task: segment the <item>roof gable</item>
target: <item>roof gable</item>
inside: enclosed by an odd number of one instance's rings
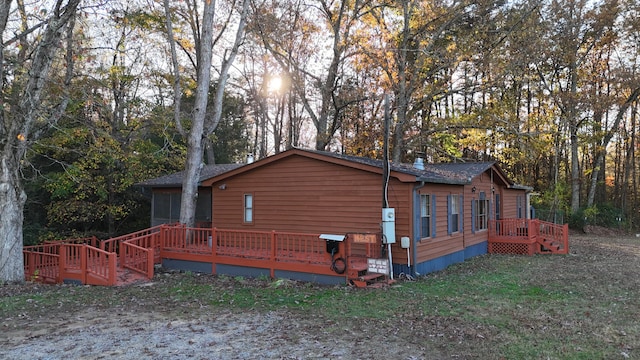
[[[300,156],[318,161],[323,161],[374,173],[382,175],[384,162],[381,160],[322,151],[294,148],[249,164],[229,164],[207,165],[203,167],[199,180],[199,186],[209,186],[213,183],[234,176],[265,166],[291,156]],[[460,185],[470,184],[473,179],[490,170],[493,178],[494,176],[508,187],[513,187],[517,186],[509,179],[495,162],[476,162],[429,164],[425,164],[423,169],[419,169],[410,164],[398,163],[389,163],[390,175],[404,182],[421,182]],[[150,187],[182,187],[184,170],[176,173],[141,182],[136,185]]]
[[[404,182],[421,182],[464,185],[470,183],[472,179],[493,167],[506,184],[511,184],[494,162],[476,163],[434,164],[425,164],[423,170],[417,168],[410,164],[389,163],[390,176],[395,177]],[[203,181],[203,185],[207,186],[215,182],[250,171],[256,168],[270,164],[290,156],[300,156],[320,161],[328,162],[378,174],[382,174],[384,162],[380,160],[336,153],[294,148],[227,172]]]
[[[141,186],[158,188],[159,187],[181,187],[183,182],[184,171],[179,172],[159,177],[135,184]],[[201,185],[203,181],[217,176],[224,173],[239,168],[245,164],[216,164],[214,165],[206,165],[202,168],[199,180],[199,184]]]

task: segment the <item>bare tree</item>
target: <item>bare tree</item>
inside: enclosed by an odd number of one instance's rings
[[[3,40],[0,46],[0,73],[3,77],[0,119],[0,281],[20,282],[24,281],[23,254],[23,211],[26,198],[20,173],[22,162],[29,146],[38,135],[38,130],[56,121],[65,109],[67,102],[64,98],[48,101],[43,98],[52,65],[61,46],[60,40],[67,34],[67,74],[66,81],[70,80],[73,65],[69,46],[75,16],[80,0],[57,0],[51,9],[46,10],[48,17],[41,22],[29,28],[23,28],[18,36],[12,36],[18,29],[10,28],[9,23],[12,7],[12,0],[1,0],[0,5],[0,30],[3,36]],[[21,57],[21,49],[15,58],[16,62],[6,61],[5,56],[15,51],[12,41],[20,40],[22,45],[26,44],[23,39],[38,29],[42,29],[41,34],[33,39],[32,57]],[[12,35],[11,40],[4,40],[5,35]],[[20,12],[25,10],[20,6]]]
[[[291,81],[291,85],[296,97],[300,101],[316,130],[315,149],[326,150],[336,132],[340,129],[345,110],[357,100],[348,100],[340,94],[349,76],[345,70],[349,58],[353,55],[352,36],[360,18],[374,2],[370,0],[340,1],[315,0],[311,1],[300,0],[295,2],[264,2],[258,6],[256,12],[260,15],[253,24],[252,31],[274,58]],[[321,49],[325,47],[331,47],[325,59]],[[290,33],[286,27],[297,29],[295,33]],[[283,40],[281,34],[293,35]],[[300,52],[314,55],[300,57]],[[330,39],[321,41],[327,33]],[[278,17],[279,12],[288,15]],[[271,10],[275,6],[277,11]],[[313,49],[314,45],[320,48]]]
[[[182,190],[180,222],[189,226],[194,225],[198,185],[203,162],[204,146],[204,139],[213,133],[221,118],[225,86],[228,78],[230,69],[242,43],[249,9],[249,0],[242,0],[238,24],[234,41],[230,48],[223,52],[215,94],[213,98],[213,113],[211,117],[207,117],[207,108],[211,78],[212,60],[214,45],[225,33],[229,21],[225,22],[222,28],[214,39],[214,33],[215,29],[214,20],[216,13],[216,2],[212,0],[204,0],[203,5],[201,27],[197,10],[198,1],[187,1],[187,5],[192,6],[192,11],[189,11],[196,52],[196,79],[195,100],[189,132],[182,126],[179,110],[174,111],[177,127],[187,139],[187,157],[183,181]],[[174,67],[174,75],[177,79],[175,84],[179,81],[179,63],[176,58],[175,40],[172,34],[171,10],[169,8],[169,1],[164,1],[167,18],[168,39],[172,49],[172,63]],[[175,93],[174,99],[183,94]],[[179,107],[179,101],[175,101],[174,105]],[[175,85],[175,90],[180,90],[179,86]]]

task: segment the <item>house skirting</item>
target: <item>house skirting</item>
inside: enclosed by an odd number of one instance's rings
[[[171,259],[162,259],[162,266],[168,269],[205,273],[210,274],[214,273],[219,275],[240,276],[250,278],[267,277],[271,277],[271,269],[265,268],[224,264],[214,264],[207,262]],[[275,278],[289,279],[299,281],[312,282],[327,285],[337,285],[346,283],[346,279],[344,275],[340,276],[334,276],[322,274],[309,273],[297,271],[279,270],[274,270]]]
[[[188,272],[196,272],[200,273],[213,274],[213,268],[211,263],[185,260],[169,259],[162,259],[162,265],[164,268]]]
[[[468,259],[476,256],[486,254],[488,245],[487,241],[479,243],[465,248],[465,249],[433,259],[413,265],[410,268],[406,265],[394,264],[394,273],[397,277],[401,274],[409,274],[413,276],[418,276],[442,270],[451,265],[463,262]]]

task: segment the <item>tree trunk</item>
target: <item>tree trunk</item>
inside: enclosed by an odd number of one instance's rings
[[[4,79],[8,82],[2,89],[1,99],[10,99],[9,93],[15,89],[11,81],[23,82],[22,86],[16,86],[21,90],[16,103],[1,104],[0,115],[0,198],[0,281],[19,282],[24,281],[24,261],[22,252],[23,242],[23,213],[26,197],[20,175],[21,164],[31,140],[37,137],[37,132],[33,131],[36,126],[46,126],[41,121],[55,122],[57,112],[63,113],[66,101],[62,101],[54,113],[51,108],[43,108],[42,94],[45,89],[45,84],[49,77],[49,71],[60,43],[65,27],[70,26],[80,0],[57,0],[52,6],[51,16],[47,21],[46,28],[31,51],[30,68],[22,63],[10,63],[0,61],[0,73],[5,74],[10,73],[15,74],[16,78]],[[0,32],[5,35],[11,1],[0,1]],[[4,52],[4,44],[0,44],[0,53]],[[72,63],[68,63],[67,67],[72,67]],[[18,76],[25,73],[24,78]],[[1,53],[0,60],[4,59]]]
[[[579,163],[579,153],[578,148],[579,148],[577,132],[577,126],[574,124],[570,124],[570,136],[571,158],[571,209],[572,213],[576,213],[580,207],[580,193],[581,175]]]
[[[207,165],[212,165],[216,164],[214,146],[214,144],[210,137],[205,137],[203,140],[205,145],[204,146],[205,155]]]
[[[195,214],[199,180],[202,168],[204,124],[206,114],[211,74],[213,39],[213,25],[215,10],[215,1],[207,1],[204,6],[201,42],[198,57],[197,83],[192,123],[187,142],[187,156],[182,187],[180,219],[181,223],[191,227],[195,224]]]
[[[200,50],[198,58],[197,84],[192,124],[187,142],[187,158],[183,184],[181,203],[180,222],[190,227],[195,224],[195,215],[197,200],[199,180],[203,163],[203,139],[212,133],[216,128],[221,118],[225,84],[228,76],[229,70],[239,49],[243,36],[248,10],[249,0],[243,0],[241,13],[234,44],[227,57],[223,57],[217,86],[213,102],[213,114],[210,119],[206,119],[209,90],[211,79],[215,1],[206,1],[203,12],[202,34],[200,44]]]
[[[24,281],[24,265],[22,252],[23,246],[23,210],[26,199],[26,195],[22,189],[18,174],[19,164],[15,163],[11,153],[4,152],[0,161],[0,165],[2,169],[2,174],[0,180],[0,281],[15,282],[20,282]]]
[[[591,182],[588,194],[587,206],[592,206],[594,203],[597,184],[597,181],[601,173],[604,166],[604,162],[606,153],[606,149],[615,134],[618,130],[619,126],[623,119],[624,115],[629,108],[640,96],[640,88],[635,88],[622,105],[619,108],[614,122],[611,127],[607,131],[599,147],[601,149],[596,151],[596,155],[597,157],[593,168]]]
[[[400,164],[402,155],[404,152],[404,130],[407,119],[407,111],[410,94],[408,90],[407,77],[407,55],[410,36],[411,36],[409,24],[412,14],[412,8],[407,1],[402,1],[403,11],[403,30],[401,36],[397,57],[397,62],[398,80],[396,94],[397,117],[394,129],[393,138],[392,161]]]

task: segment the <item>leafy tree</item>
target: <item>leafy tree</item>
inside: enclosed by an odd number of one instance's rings
[[[232,163],[243,162],[246,156],[249,145],[249,139],[247,125],[245,118],[245,104],[242,97],[225,92],[222,104],[222,114],[218,125],[212,134],[208,137],[204,139],[205,145],[206,162],[209,164],[222,163]],[[189,114],[193,109],[195,99],[193,95],[185,95],[181,101],[181,108],[184,114]],[[209,101],[206,116],[209,117],[213,116],[213,105]],[[209,90],[210,99],[213,99],[217,90],[217,86],[211,86]]]
[[[101,234],[107,237],[128,231],[140,229],[140,220],[148,219],[137,210],[143,203],[140,194],[131,186],[136,183],[165,173],[178,171],[182,162],[180,147],[173,150],[143,137],[131,139],[125,143],[118,141],[106,122],[94,122],[88,123],[76,121],[61,124],[50,134],[34,146],[34,157],[31,162],[39,168],[40,175],[43,179],[42,186],[49,196],[43,205],[46,210],[47,226],[52,230],[60,234],[73,232]]]

